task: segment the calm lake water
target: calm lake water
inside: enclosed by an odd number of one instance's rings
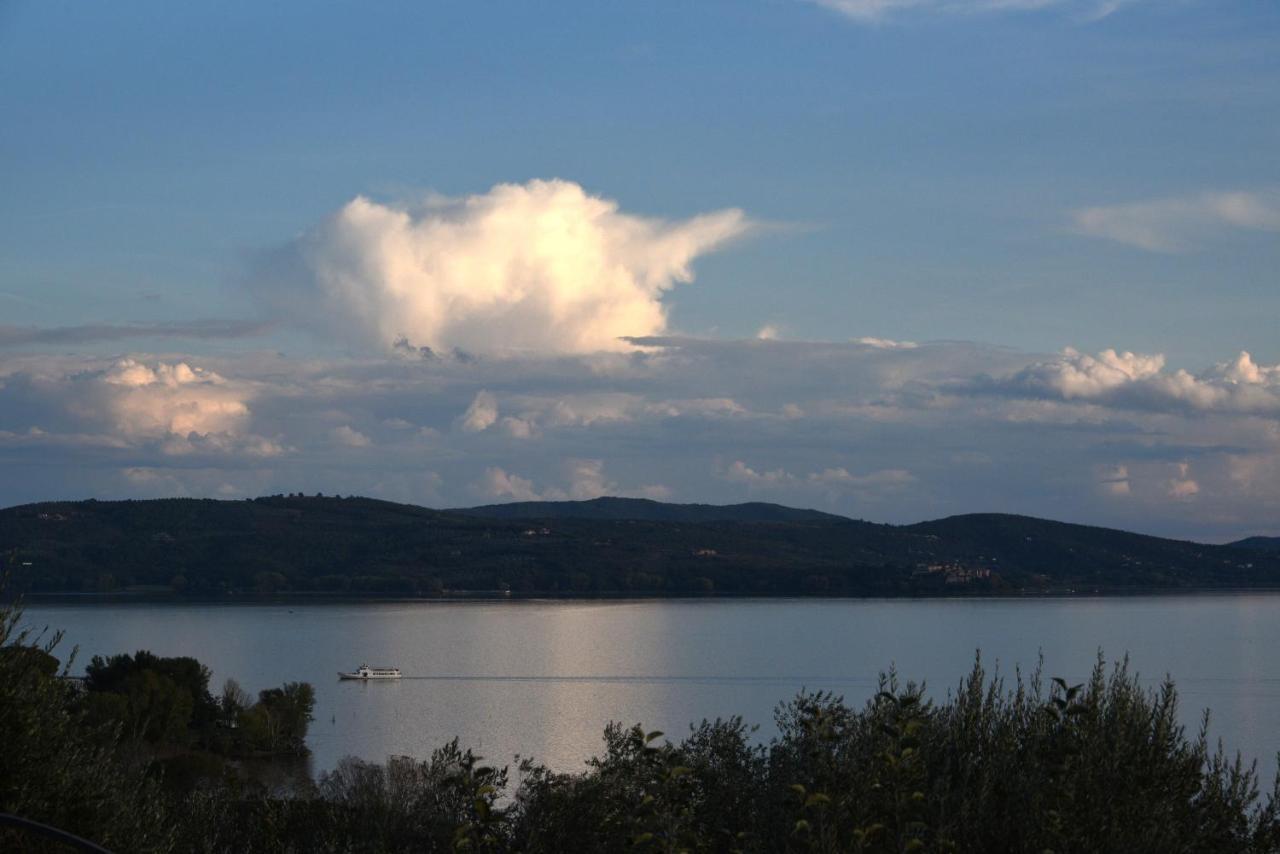
[[[773,708],[802,688],[832,690],[859,705],[875,693],[877,674],[891,665],[940,696],[968,672],[979,649],[985,662],[1011,675],[1015,664],[1030,670],[1042,650],[1047,674],[1080,681],[1088,674],[1100,647],[1110,659],[1129,653],[1133,667],[1153,684],[1168,672],[1178,681],[1187,727],[1194,730],[1204,707],[1213,708],[1212,733],[1273,774],[1280,729],[1280,594],[1157,597],[993,600],[817,600],[275,604],[41,604],[28,607],[25,622],[65,629],[66,649],[78,644],[80,667],[94,654],[148,649],[160,655],[193,655],[212,668],[215,691],[231,676],[252,692],[290,680],[310,681],[317,690],[317,710],[309,739],[315,772],[332,768],[344,754],[380,761],[395,753],[422,757],[455,735],[492,761],[505,762],[519,752],[562,770],[576,769],[600,747],[603,725],[614,719],[680,735],[693,720],[738,714],[771,734]],[[366,684],[338,681],[336,673],[362,664],[398,666],[407,677],[402,681]]]

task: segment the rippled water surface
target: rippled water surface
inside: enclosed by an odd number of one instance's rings
[[[943,693],[969,671],[976,651],[1004,673],[1031,668],[1042,650],[1047,674],[1078,680],[1086,676],[1100,647],[1110,658],[1128,653],[1134,668],[1153,682],[1169,672],[1181,688],[1184,721],[1194,730],[1204,706],[1213,709],[1213,733],[1272,773],[1280,729],[1280,594],[1175,597],[988,600],[738,600],[587,602],[260,604],[41,604],[27,607],[26,623],[65,629],[65,648],[78,644],[80,667],[94,654],[148,649],[160,655],[193,655],[213,669],[215,690],[230,676],[252,692],[294,679],[313,682],[319,699],[310,738],[316,771],[330,768],[345,754],[380,760],[393,753],[423,756],[454,735],[496,762],[529,755],[562,770],[575,769],[599,747],[603,725],[616,719],[679,734],[694,720],[739,714],[769,737],[774,706],[803,688],[832,690],[859,704],[874,694],[878,672],[894,664],[902,675],[927,682],[934,695]],[[400,667],[407,677],[399,682],[339,683],[336,673],[363,663]]]

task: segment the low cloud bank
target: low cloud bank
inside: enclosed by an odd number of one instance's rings
[[[1146,355],[1109,349],[1092,356],[1069,348],[1055,359],[1036,362],[1012,374],[999,378],[988,378],[978,383],[977,388],[1015,395],[1044,396],[1070,400],[1096,401],[1115,406],[1160,410],[1183,409],[1268,414],[1280,413],[1280,365],[1260,365],[1244,350],[1234,359],[1194,374],[1184,369],[1166,370],[1164,355]]]
[[[138,354],[109,358],[0,354],[0,504],[55,497],[110,497],[176,494],[232,496],[291,491],[356,493],[438,506],[620,494],[721,503],[761,499],[883,521],[908,521],[972,511],[1012,511],[1213,540],[1272,531],[1280,514],[1280,367],[1246,353],[1197,371],[1170,366],[1161,354],[1113,350],[1043,355],[957,342],[894,346],[858,341],[714,340],[653,336],[633,354],[545,355],[513,360],[405,359],[398,357],[297,360],[274,352],[214,356]]]

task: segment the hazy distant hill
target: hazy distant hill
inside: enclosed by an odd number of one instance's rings
[[[442,511],[363,498],[305,497],[298,495],[231,501],[175,499],[148,501],[42,503],[0,510],[0,559],[9,561],[15,587],[40,592],[113,592],[144,587],[199,596],[254,591],[442,596],[487,590],[529,595],[909,595],[1280,586],[1280,550],[1206,545],[1012,515],[964,515],[906,526],[882,525],[762,503],[729,506],[679,505],[632,499],[534,503]]]
[[[1272,551],[1280,551],[1280,537],[1254,536],[1231,543],[1231,547],[1250,549]]]
[[[634,520],[698,523],[717,522],[800,522],[846,520],[842,517],[810,509],[797,509],[770,503],[754,502],[729,505],[685,504],[666,503],[648,499],[603,497],[584,501],[551,501],[521,502],[480,506],[452,511],[470,515],[501,519],[557,519]]]

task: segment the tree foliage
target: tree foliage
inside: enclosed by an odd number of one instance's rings
[[[248,797],[229,802],[215,793],[202,794],[208,824],[187,823],[190,841],[217,837],[227,850],[276,851],[735,852],[1280,852],[1280,824],[1274,791],[1260,797],[1254,770],[1210,748],[1203,732],[1188,736],[1177,722],[1177,695],[1171,682],[1146,690],[1124,662],[1107,668],[1100,659],[1089,680],[1080,685],[1016,678],[1011,686],[987,674],[980,665],[946,698],[931,702],[921,687],[886,673],[876,697],[858,709],[827,693],[802,694],[777,710],[778,736],[763,745],[739,719],[702,722],[678,742],[638,727],[609,726],[602,751],[581,773],[559,773],[525,760],[511,776],[451,742],[424,762],[402,757],[380,764],[348,759],[321,780],[314,794],[292,798]]]
[[[81,703],[78,685],[63,677],[67,667],[59,667],[54,652],[62,638],[57,634],[44,636],[20,628],[20,611],[0,608],[0,811],[49,824],[121,852],[175,851],[174,829],[167,823],[160,793],[139,767],[117,749],[118,730],[111,724],[94,721]],[[45,851],[26,834],[0,828],[0,851]]]

